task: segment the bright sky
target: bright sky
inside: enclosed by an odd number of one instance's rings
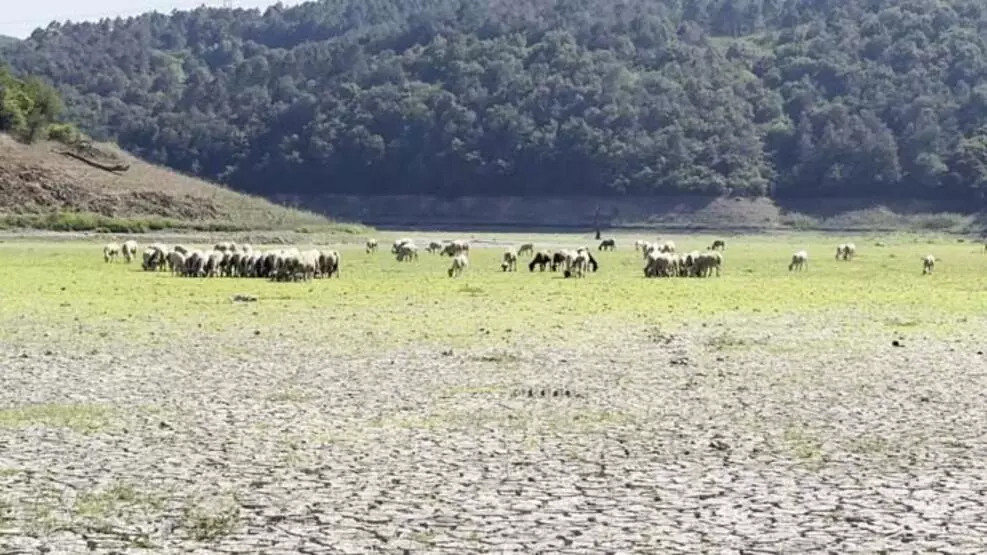
[[[0,34],[21,38],[25,38],[31,34],[35,28],[44,27],[53,20],[61,22],[68,20],[74,21],[97,20],[105,18],[132,16],[151,11],[156,11],[167,14],[174,10],[189,10],[203,5],[211,7],[221,7],[225,4],[224,0],[90,0],[83,2],[76,0],[0,0]],[[278,3],[274,0],[228,0],[234,7],[247,8],[263,8]],[[282,0],[282,4],[286,6],[301,3],[302,0]]]

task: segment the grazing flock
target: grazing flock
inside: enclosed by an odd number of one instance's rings
[[[255,250],[249,245],[225,242],[216,244],[211,250],[190,249],[181,245],[169,246],[154,244],[147,246],[142,253],[142,269],[146,271],[167,271],[182,277],[228,277],[265,278],[277,281],[304,281],[316,278],[339,276],[340,256],[337,251],[312,249],[300,251],[296,248],[263,251]],[[127,263],[136,258],[137,244],[131,240],[122,244],[110,243],[104,247],[104,260],[109,263],[121,253]]]
[[[254,250],[251,245],[222,242],[207,250],[190,249],[181,245],[169,246],[152,244],[143,249],[141,265],[145,271],[167,271],[182,277],[231,277],[266,278],[275,281],[303,281],[340,275],[340,254],[337,250],[297,249]],[[677,252],[674,241],[652,242],[637,240],[633,247],[643,255],[645,277],[651,278],[720,276],[724,263],[725,240],[717,239],[704,251]],[[535,250],[533,243],[525,243],[516,248],[508,248],[502,255],[500,267],[503,272],[517,272],[520,256],[531,255],[528,270],[561,272],[565,278],[582,278],[600,268],[589,247],[555,250]],[[469,267],[470,243],[464,239],[445,242],[430,241],[424,250],[428,253],[451,257],[448,277],[461,277]],[[103,248],[104,262],[112,262],[119,257],[128,263],[137,259],[138,243],[129,239],[122,243],[108,243]],[[399,238],[392,243],[391,252],[399,262],[412,262],[419,259],[419,247],[411,238]],[[808,271],[809,253],[800,249],[792,255],[788,268],[790,272]],[[835,259],[849,262],[857,255],[854,243],[842,243],[836,246]],[[934,272],[936,260],[932,254],[922,258],[922,275]],[[599,252],[616,250],[615,239],[603,239],[598,247]],[[378,251],[378,241],[370,237],[365,244],[365,253],[372,254]]]

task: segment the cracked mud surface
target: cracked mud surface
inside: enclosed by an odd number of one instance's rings
[[[985,439],[987,360],[973,341],[915,337],[896,349],[883,334],[863,335],[854,343],[826,341],[815,324],[782,318],[760,325],[764,339],[726,346],[716,326],[693,326],[661,335],[645,329],[624,330],[594,344],[575,342],[528,350],[446,350],[428,345],[401,351],[333,355],[330,348],[261,338],[191,338],[180,350],[118,345],[111,350],[75,350],[66,342],[32,345],[0,343],[0,407],[44,407],[0,413],[0,552],[10,553],[140,552],[298,553],[437,552],[605,553],[610,552],[770,552],[912,550],[976,553],[987,549],[987,443]]]

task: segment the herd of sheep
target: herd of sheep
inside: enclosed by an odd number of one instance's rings
[[[312,249],[300,251],[296,248],[266,251],[256,251],[248,244],[239,245],[232,242],[222,242],[207,251],[190,249],[180,245],[169,247],[159,244],[151,244],[143,250],[142,267],[145,271],[169,271],[175,275],[185,277],[241,277],[266,278],[276,281],[300,281],[323,277],[339,276],[340,256],[337,251]],[[103,248],[104,260],[108,263],[121,255],[127,263],[135,259],[138,246],[135,241],[127,241],[122,244],[109,243]]]
[[[169,271],[174,275],[186,277],[246,277],[265,278],[277,281],[301,281],[316,278],[339,276],[340,256],[339,251],[311,249],[302,251],[296,248],[256,251],[249,245],[223,242],[206,251],[189,249],[180,245],[169,247],[154,243],[143,250],[142,268],[147,271]],[[708,277],[720,275],[724,260],[725,241],[717,239],[704,251],[677,253],[674,241],[654,242],[636,241],[634,247],[644,255],[644,277]],[[589,248],[535,251],[533,243],[525,243],[516,248],[509,248],[503,253],[500,266],[503,272],[516,272],[520,256],[532,255],[528,268],[532,273],[537,266],[542,271],[562,272],[565,278],[582,278],[589,272],[597,272],[599,265]],[[450,256],[451,264],[447,272],[449,277],[461,277],[469,266],[470,244],[465,239],[446,242],[431,241],[424,250],[429,253]],[[130,239],[122,244],[110,243],[103,248],[104,261],[109,262],[121,257],[128,263],[137,258],[138,244]],[[399,262],[411,262],[419,259],[419,247],[411,238],[401,238],[393,242],[391,252]],[[809,253],[800,249],[792,255],[788,270],[793,271],[808,270]],[[845,261],[853,260],[857,247],[852,243],[837,244],[835,259]],[[933,273],[936,257],[929,255],[923,258],[922,275]],[[615,239],[605,239],[597,246],[600,251],[617,249]],[[378,240],[371,238],[366,241],[365,249],[368,254],[378,251]]]
[[[543,272],[548,267],[553,272],[561,270],[566,278],[573,277],[584,277],[587,271],[595,272],[599,266],[587,246],[573,250],[565,249],[554,252],[544,251],[534,252],[534,244],[527,243],[515,248],[508,248],[502,255],[500,267],[502,271],[509,272],[517,271],[519,257],[528,254],[534,255],[528,267],[531,272],[538,265]],[[453,262],[447,272],[450,277],[460,277],[469,265],[468,257],[470,246],[466,240],[457,240],[445,243],[431,241],[424,250],[429,253],[450,256]],[[391,251],[399,262],[417,260],[419,248],[411,238],[402,238],[394,241]],[[366,252],[371,253],[376,251],[378,245],[376,239],[369,239],[366,244]],[[612,239],[601,244],[600,250],[605,250],[604,244],[613,244]]]

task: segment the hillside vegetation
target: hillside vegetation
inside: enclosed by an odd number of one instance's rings
[[[865,196],[965,199],[983,205],[987,182],[987,6],[979,0],[565,0],[326,0],[264,11],[209,9],[69,25],[54,24],[6,50],[4,56],[19,72],[36,72],[53,81],[65,96],[69,117],[95,136],[114,140],[142,157],[257,193],[618,194],[727,194],[776,197]]]

